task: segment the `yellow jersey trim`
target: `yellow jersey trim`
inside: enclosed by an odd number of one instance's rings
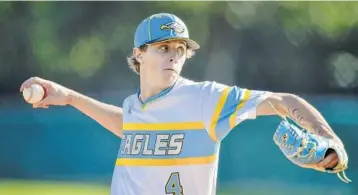
[[[242,100],[238,105],[235,112],[231,115],[229,119],[230,129],[233,129],[235,127],[236,123],[237,112],[243,107],[249,98],[251,94],[251,90],[249,90],[245,89],[244,96]]]
[[[216,155],[211,155],[213,156],[199,157],[182,158],[168,159],[145,159],[125,158],[117,158],[116,162],[116,166],[166,166],[185,165],[189,165],[206,164],[214,162],[217,158]]]
[[[214,112],[213,115],[211,122],[209,131],[209,135],[213,140],[217,142],[218,141],[215,130],[216,128],[217,123],[221,112],[223,108],[229,93],[230,87],[226,87],[223,91],[219,99],[218,104],[217,104]]]

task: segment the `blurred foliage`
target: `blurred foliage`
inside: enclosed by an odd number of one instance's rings
[[[286,9],[285,17],[282,17],[285,27],[292,29],[297,30],[304,28],[313,29],[311,30],[317,31],[320,35],[331,38],[336,39],[348,32],[352,28],[358,26],[358,18],[354,16],[358,13],[358,2],[308,2],[281,2],[282,7]]]
[[[83,91],[99,91],[111,89],[135,89],[138,83],[137,76],[128,70],[125,57],[132,53],[134,31],[141,20],[154,13],[163,12],[174,13],[184,20],[189,28],[191,37],[199,42],[201,47],[194,58],[189,60],[183,76],[195,79],[215,80],[247,87],[264,89],[308,93],[357,93],[358,81],[356,67],[358,62],[349,60],[357,55],[357,24],[358,2],[352,2],[240,2],[182,2],[178,1],[170,2],[154,1],[152,2],[0,2],[0,39],[2,43],[0,47],[0,91],[7,93],[14,93],[23,80],[31,76],[42,76]],[[219,65],[225,70],[225,75],[216,73]],[[281,83],[282,78],[291,78],[287,82]],[[341,54],[338,61],[332,62]],[[337,62],[343,63],[337,68]],[[350,72],[349,76],[341,72]],[[342,75],[348,79],[336,75]]]

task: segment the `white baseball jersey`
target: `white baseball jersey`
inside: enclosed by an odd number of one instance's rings
[[[181,77],[173,86],[150,98],[145,102],[140,101],[139,94],[133,94],[125,99],[123,105],[123,137],[117,159],[112,181],[111,195],[216,195],[217,174],[220,142],[236,125],[245,120],[256,118],[256,106],[268,96],[271,92],[249,90],[208,81],[202,82],[194,82]]]

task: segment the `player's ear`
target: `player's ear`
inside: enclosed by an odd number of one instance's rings
[[[143,59],[143,55],[139,48],[134,48],[133,51],[133,55],[139,63],[142,63]]]

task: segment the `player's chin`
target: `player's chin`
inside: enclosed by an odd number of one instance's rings
[[[179,76],[179,74],[175,71],[164,71],[162,78],[163,79],[163,83],[167,83],[166,84],[170,85],[175,82],[175,81]]]

